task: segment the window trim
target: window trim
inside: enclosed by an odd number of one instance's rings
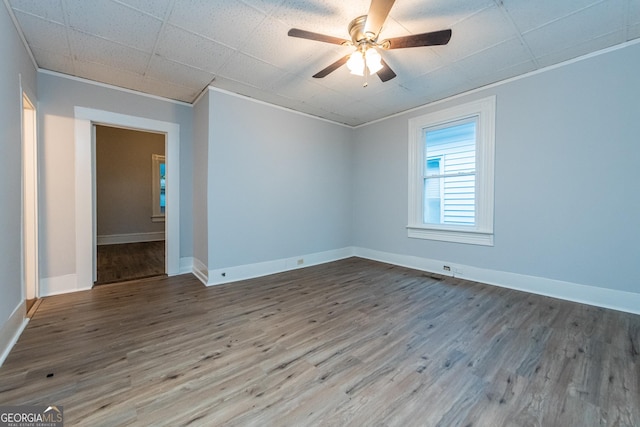
[[[165,162],[165,155],[152,154],[152,172],[151,176],[152,198],[152,209],[151,222],[165,222],[165,212],[162,212],[160,205],[160,195],[161,191],[160,186],[160,182],[158,179],[160,172],[160,164]]]
[[[409,120],[408,190],[408,223],[407,227],[408,237],[460,243],[493,246],[494,242],[493,226],[494,220],[494,164],[495,142],[495,119],[496,97],[491,96],[485,98],[413,118]],[[424,191],[423,186],[425,150],[423,136],[426,129],[466,119],[477,116],[476,151],[476,195],[475,226],[467,226],[424,223]]]

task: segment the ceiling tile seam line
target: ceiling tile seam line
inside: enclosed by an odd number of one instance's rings
[[[48,19],[46,18],[31,12],[23,10],[22,9],[13,7],[12,9],[14,12],[18,12],[25,15],[32,17],[38,20],[57,25],[62,26],[63,28],[67,28],[64,22],[59,22],[55,20]]]
[[[125,7],[126,8],[140,13],[159,21],[161,21],[164,19],[145,11],[137,8],[129,4],[125,3],[120,0],[112,0],[113,2]],[[170,5],[172,7],[173,5],[173,1]],[[166,16],[166,12],[165,10],[165,14]]]
[[[25,49],[35,68],[37,69],[38,65],[31,49],[22,30],[14,13],[8,2],[10,0],[3,0],[4,5],[7,10],[11,20]]]
[[[548,21],[541,25],[523,32],[522,35],[525,35],[530,33],[544,28],[559,21],[566,19],[579,13],[591,8],[595,6],[603,3],[608,0],[601,0],[592,3],[579,9],[573,11],[567,14]]]
[[[276,6],[272,7],[270,11],[266,11],[261,9],[254,5],[243,0],[239,0],[239,2],[252,9],[262,14],[266,17],[270,17],[273,11],[277,9],[278,6]]]
[[[228,49],[232,51],[228,56],[221,64],[216,71],[206,70],[201,70],[212,74],[217,75],[219,70],[223,69],[229,62],[235,55],[242,52],[237,48],[228,45],[220,41],[209,38],[202,34],[191,31],[188,29],[174,23],[168,22],[168,24],[174,27],[184,31],[190,34],[204,39],[211,42],[215,43]],[[175,60],[169,58],[165,56],[162,58],[168,59],[174,62],[177,62],[183,65],[187,65]],[[198,68],[196,67],[190,66],[193,68]]]
[[[623,17],[624,21],[624,37],[625,41],[628,41],[629,39],[630,21],[631,3],[632,0],[627,0],[626,8],[626,12]]]
[[[131,46],[122,42],[115,40],[96,34],[89,33],[71,26],[67,26],[67,34],[70,30],[80,34],[105,41],[115,44],[119,45],[119,46],[134,50],[138,52],[150,56],[151,52],[145,50],[134,46]],[[70,52],[75,51],[71,47],[71,42],[69,39],[69,46]]]
[[[517,35],[513,37],[485,47],[480,50],[478,50],[451,61],[447,64],[441,66],[430,71],[429,73],[439,70],[448,66],[453,65],[463,60],[467,59],[476,55],[484,53],[491,49],[499,46],[510,41],[517,40],[523,42],[523,40]],[[525,48],[529,46],[523,43]]]
[[[369,122],[353,126],[354,129],[379,122],[424,108],[434,106],[483,91],[522,79],[576,63],[595,57],[602,55],[640,43],[640,38],[635,39],[615,45],[555,64],[541,68],[516,76],[463,92],[403,111]]]
[[[71,75],[38,67],[37,68],[37,72],[71,80],[100,87],[111,89],[127,93],[141,96],[153,99],[172,103],[183,106],[192,107],[192,103],[177,100],[157,95],[155,95],[107,83],[104,83],[82,77]]]
[[[522,33],[504,5],[503,0],[494,0],[496,3],[503,16],[510,24],[521,44],[526,50],[530,58],[533,62],[536,69],[540,66],[538,61],[531,48],[524,38]]]
[[[165,10],[165,15],[161,21],[161,26],[159,30],[151,52],[143,73],[143,77],[146,77],[149,71],[154,57],[157,51],[158,46],[161,38],[163,34],[169,18],[175,4],[175,0],[172,0],[168,6],[166,12]]]
[[[60,0],[60,6],[62,10],[62,15],[64,23],[65,29],[65,36],[67,43],[67,47],[69,50],[73,74],[78,74],[78,66],[76,58],[76,55],[74,55],[74,51],[72,48],[72,44],[70,34],[71,27],[69,23],[69,19],[67,13],[68,8],[66,4],[66,0]]]
[[[191,70],[196,70],[213,76],[213,79],[211,81],[217,76],[221,74],[192,65],[158,54],[157,55],[158,57],[163,59],[169,62],[183,66]],[[145,70],[145,75],[141,77],[149,78],[153,78],[147,75]],[[149,59],[153,60],[153,56]],[[100,64],[103,65],[108,65],[106,64]],[[185,87],[187,86],[179,85]]]
[[[248,34],[239,44],[238,51],[244,51],[245,47],[249,44],[249,42],[254,34]],[[263,13],[265,12],[260,12],[264,15],[263,17],[260,21],[255,27],[256,29],[261,27],[264,22],[269,18]]]
[[[496,5],[494,0],[494,5],[492,6],[487,6],[480,9],[475,10],[470,14],[449,25],[453,28],[454,26],[464,22],[478,15],[495,6],[497,7],[497,3]]]

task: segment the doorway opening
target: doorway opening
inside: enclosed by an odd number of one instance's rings
[[[180,124],[155,120],[147,118],[76,106],[74,110],[75,124],[75,166],[76,176],[75,188],[76,194],[75,208],[76,242],[75,255],[76,259],[75,290],[91,289],[96,279],[96,249],[97,235],[96,231],[95,174],[95,125],[100,124],[116,127],[162,133],[166,135],[165,151],[167,180],[166,189],[165,236],[166,234],[165,265],[166,274],[170,276],[180,274]]]
[[[166,135],[162,133],[95,124],[95,145],[96,243],[96,285],[121,282],[159,276],[166,274],[165,259],[165,238],[166,180],[165,155]]]
[[[37,307],[36,302],[38,298],[38,279],[39,275],[38,268],[38,182],[36,110],[34,104],[23,91],[22,104],[22,259],[23,289],[27,315],[29,317],[33,311]]]

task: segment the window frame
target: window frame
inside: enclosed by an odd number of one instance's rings
[[[165,169],[166,167],[165,155],[156,154],[152,154],[152,172],[151,177],[152,199],[152,209],[151,222],[165,222],[165,212],[163,212],[160,206],[160,201],[161,187],[159,178],[160,174],[160,164],[165,163]],[[166,192],[166,185],[165,190]]]
[[[408,191],[408,222],[407,229],[408,237],[413,238],[490,246],[494,245],[494,173],[496,96],[490,96],[485,98],[419,116],[409,120]],[[424,135],[428,129],[457,123],[477,116],[476,143],[476,189],[475,222],[474,226],[442,224],[429,224],[424,222],[424,206],[425,142]]]

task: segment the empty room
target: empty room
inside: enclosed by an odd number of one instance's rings
[[[640,426],[640,143],[640,2],[636,0],[362,0],[343,2],[332,0],[56,0],[46,1],[4,0],[0,8],[0,200],[0,424],[42,418],[61,425],[340,426]]]

